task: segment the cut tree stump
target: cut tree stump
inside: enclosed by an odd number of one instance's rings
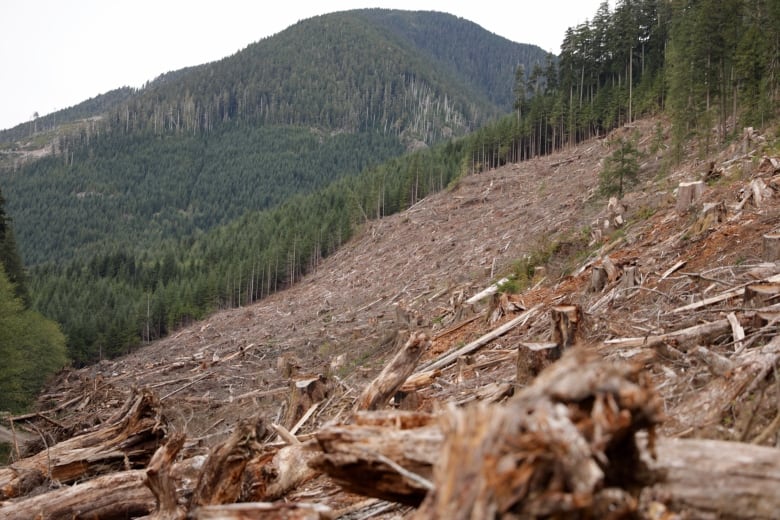
[[[608,278],[606,269],[602,266],[593,266],[591,270],[591,279],[589,287],[589,291],[597,293],[601,292],[606,286]]]
[[[319,454],[319,450],[315,450],[314,441],[285,446],[279,449],[266,452],[249,461],[244,472],[240,501],[245,502],[273,501],[281,498],[288,492],[316,476],[319,473],[307,465],[309,461]]]
[[[581,315],[579,307],[575,305],[558,305],[551,308],[550,312],[551,326],[552,330],[551,335],[551,341],[557,345],[557,351],[554,349],[550,351],[550,356],[554,359],[558,358],[564,350],[574,345],[577,339],[577,331],[581,319]]]
[[[695,204],[703,195],[705,185],[703,181],[689,181],[679,183],[676,206],[676,210],[678,214],[683,214],[688,212],[691,206]]]
[[[316,376],[292,380],[290,382],[290,390],[288,400],[288,405],[283,424],[288,429],[293,427],[314,404],[319,402],[328,397],[329,393],[328,380],[324,375],[316,375]]]
[[[757,283],[746,286],[744,290],[744,304],[746,308],[754,309],[766,307],[778,302],[778,297],[780,297],[780,283]]]
[[[780,232],[771,232],[763,235],[763,260],[773,262],[780,260]]]
[[[431,340],[425,332],[417,332],[411,334],[409,339],[393,358],[363,392],[355,406],[355,410],[373,410],[385,406],[394,394],[414,371],[421,356],[431,346]]]

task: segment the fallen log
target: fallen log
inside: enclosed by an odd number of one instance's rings
[[[624,347],[626,348],[643,346],[648,347],[654,347],[666,343],[672,343],[680,350],[685,351],[694,344],[708,344],[719,336],[732,331],[731,324],[728,319],[722,319],[711,322],[704,323],[683,329],[663,334],[655,335],[650,335],[643,337],[620,338],[604,341],[605,345]]]
[[[649,505],[661,503],[688,518],[774,518],[780,507],[780,453],[778,449],[733,442],[690,439],[657,439],[652,433],[663,406],[645,380],[639,365],[614,364],[582,356],[575,348],[516,397],[504,405],[480,405],[463,409],[448,408],[441,416],[380,412],[362,414],[354,425],[329,427],[316,435],[324,453],[314,461],[348,491],[413,505],[425,497],[413,518],[632,518]]]
[[[347,491],[415,506],[420,504],[429,490],[433,467],[443,441],[443,435],[434,415],[413,412],[382,411],[370,413],[363,412],[356,414],[353,424],[328,427],[315,434],[321,453],[310,462],[311,466],[326,473]]]
[[[361,395],[356,404],[356,410],[372,410],[383,407],[413,372],[422,354],[427,351],[431,344],[430,340],[427,334],[423,332],[411,333],[410,338],[374,380],[368,386]]]
[[[199,509],[196,518],[198,520],[249,520],[266,519],[289,520],[332,520],[335,516],[332,510],[325,505],[312,503],[289,503],[283,502],[277,503],[259,502],[257,503],[246,503],[209,506]]]
[[[0,469],[0,500],[23,495],[47,480],[67,484],[112,471],[145,467],[164,436],[165,422],[161,415],[158,401],[150,391],[143,391],[128,400],[123,408],[105,425],[97,429],[56,444],[33,456],[19,460],[7,467]]]
[[[417,369],[417,373],[425,371],[444,368],[454,362],[462,355],[471,353],[518,326],[527,322],[541,307],[541,303],[527,310],[516,317],[474,341],[454,351],[445,354],[437,359],[422,365]]]
[[[155,497],[144,483],[147,474],[143,469],[117,472],[97,477],[89,481],[72,486],[65,486],[36,496],[0,503],[0,520],[17,520],[34,518],[40,520],[61,520],[77,518],[99,518],[103,520],[123,520],[148,514],[155,508]]]
[[[308,462],[318,455],[319,451],[314,449],[314,441],[303,444],[301,443],[287,446],[261,454],[247,463],[244,470],[240,502],[265,502],[281,499],[285,494],[318,475],[318,472],[309,466]]]

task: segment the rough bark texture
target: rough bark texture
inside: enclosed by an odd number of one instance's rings
[[[176,457],[184,444],[185,438],[184,434],[178,433],[170,437],[166,444],[158,449],[153,456],[146,471],[146,484],[155,496],[157,503],[157,507],[150,520],[182,520],[186,515],[185,508],[178,503],[176,483],[172,477],[171,470]]]
[[[130,398],[109,423],[97,429],[54,445],[33,456],[20,460],[5,468],[0,468],[0,500],[23,495],[48,479],[62,484],[68,484],[85,478],[118,470],[144,467],[159,444],[164,434],[165,424],[159,413],[159,404],[151,392],[145,391]]]
[[[130,470],[97,477],[85,483],[64,487],[39,495],[11,502],[0,502],[0,520],[38,519],[43,520],[71,520],[76,518],[110,520],[120,520],[145,515],[151,512],[155,506],[155,499],[152,493],[144,483],[146,475],[144,470]]]
[[[354,425],[333,426],[319,431],[316,437],[322,453],[311,462],[312,466],[323,471],[346,489],[352,492],[411,505],[419,505],[430,488],[425,482],[431,479],[433,465],[437,459],[443,439],[441,430],[433,416],[411,412],[384,411],[371,414],[357,413]],[[399,467],[407,472],[399,471]]]
[[[356,410],[374,410],[384,406],[394,394],[414,371],[421,356],[431,345],[430,339],[426,333],[422,332],[413,333],[401,349],[364,391],[356,405]]]

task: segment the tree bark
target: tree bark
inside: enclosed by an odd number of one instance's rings
[[[0,468],[0,500],[23,495],[47,479],[63,484],[69,484],[79,480],[119,469],[139,468],[146,465],[163,437],[165,425],[160,413],[158,400],[148,390],[130,398],[119,412],[105,426],[54,445],[33,456],[20,460],[5,468]]]
[[[431,345],[430,337],[424,332],[411,333],[410,338],[394,357],[364,391],[356,404],[356,410],[374,410],[385,405],[391,397],[414,371],[421,356]]]
[[[699,200],[703,194],[705,185],[703,181],[692,181],[688,182],[681,182],[679,185],[676,206],[676,211],[680,214],[687,213],[691,206]]]
[[[780,233],[776,232],[763,234],[763,260],[773,262],[780,260]]]

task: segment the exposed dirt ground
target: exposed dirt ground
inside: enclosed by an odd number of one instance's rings
[[[516,376],[518,352],[531,360],[528,378],[549,361],[520,345],[550,341],[549,307],[563,303],[577,305],[582,311],[577,343],[598,349],[605,357],[642,361],[665,401],[668,418],[661,429],[665,435],[710,437],[732,440],[756,439],[774,446],[776,430],[768,432],[775,409],[771,371],[753,346],[763,344],[775,332],[773,318],[759,318],[733,297],[687,311],[683,306],[779,273],[780,265],[763,261],[762,236],[780,225],[780,197],[774,195],[776,170],[761,159],[768,151],[765,136],[751,135],[702,162],[699,150],[691,150],[688,158],[671,167],[668,148],[656,136],[664,121],[647,120],[559,153],[462,179],[453,189],[426,198],[403,213],[365,224],[359,235],[294,286],[247,307],[223,311],[120,359],[61,374],[40,399],[39,410],[49,410],[71,401],[56,420],[70,426],[64,436],[105,419],[134,387],[148,387],[158,394],[174,429],[185,431],[193,449],[223,441],[242,417],[259,415],[277,423],[290,418],[287,400],[293,382],[321,376],[329,382],[329,396],[296,432],[301,435],[348,416],[357,396],[414,329],[428,329],[434,342],[423,363],[478,338],[512,316],[489,323],[491,297],[470,305],[464,301],[509,272],[517,261],[553,251],[514,299],[527,309],[540,305],[525,323],[474,353],[466,362],[445,367],[436,381],[419,392],[418,409],[429,409],[444,401],[499,400],[511,391]],[[643,156],[639,183],[623,199],[625,224],[595,233],[609,213],[607,200],[596,192],[603,159],[611,153],[615,138],[637,131]],[[661,349],[641,345],[643,339],[726,318],[731,311],[748,333],[741,343],[730,329],[687,345],[674,338]],[[677,212],[675,191],[680,182],[701,179],[708,170],[716,171],[696,205]],[[594,267],[603,266],[606,255],[622,274],[635,267],[636,285],[626,284],[624,275],[608,280],[601,291],[589,291]],[[765,201],[741,203],[754,178],[766,183]],[[694,348],[701,343],[730,363],[721,373]],[[702,218],[702,204],[723,202],[726,211],[713,221]]]

